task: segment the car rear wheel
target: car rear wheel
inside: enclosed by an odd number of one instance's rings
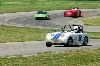
[[[46,42],[46,46],[49,47],[53,46],[52,45],[52,43],[48,42]]]
[[[79,17],[81,17],[82,16],[80,11],[79,13]]]
[[[74,17],[77,17],[78,16],[76,11],[75,13],[74,11]]]
[[[85,37],[82,45],[85,46],[87,46],[88,41],[88,37]]]
[[[65,48],[67,46],[69,46],[73,45],[73,41],[72,37],[69,37],[68,42],[64,44]]]

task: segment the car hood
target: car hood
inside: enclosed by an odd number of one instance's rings
[[[75,12],[77,10],[67,10],[67,12]]]
[[[35,17],[46,17],[48,15],[44,14],[36,14]]]
[[[51,39],[53,39],[64,38],[69,36],[73,33],[69,32],[55,32],[51,33],[48,33],[46,37],[46,38]]]

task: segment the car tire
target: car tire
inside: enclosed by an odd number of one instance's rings
[[[79,13],[79,17],[81,17],[82,16],[80,11]]]
[[[53,46],[52,45],[52,43],[48,42],[46,42],[46,46],[49,47]]]
[[[35,19],[36,20],[37,20],[36,16]]]
[[[83,42],[82,46],[87,46],[88,41],[88,37],[85,37]]]
[[[75,13],[74,11],[74,17],[76,18],[78,16],[76,11]]]
[[[73,41],[72,37],[69,37],[68,41],[66,41],[68,42],[64,44],[65,47],[73,45]]]
[[[68,17],[66,15],[66,12],[64,12],[63,16],[64,14],[64,17]]]
[[[66,16],[64,15],[64,17],[68,17]]]
[[[46,19],[49,20],[49,16],[47,16]]]

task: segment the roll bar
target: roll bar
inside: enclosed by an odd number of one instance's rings
[[[84,26],[80,25],[72,24],[74,25],[69,25],[69,26],[71,30],[72,31],[73,31],[72,26],[78,26],[79,27],[79,31],[83,32],[83,27]],[[66,26],[65,24],[62,29],[61,27],[62,32],[66,31],[64,30]]]

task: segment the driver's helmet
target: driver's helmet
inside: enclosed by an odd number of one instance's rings
[[[74,26],[73,29],[74,32],[78,32],[78,26]]]
[[[76,7],[74,9],[76,10],[80,8]]]
[[[77,8],[74,9],[77,10]]]

